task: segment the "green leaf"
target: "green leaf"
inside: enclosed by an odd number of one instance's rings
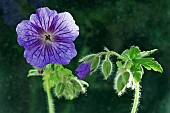
[[[92,70],[96,70],[98,67],[100,63],[100,57],[99,56],[95,56],[92,62],[90,69]]]
[[[127,59],[130,59],[129,50],[127,49],[123,51],[121,55],[123,57]]]
[[[102,64],[102,72],[106,80],[111,74],[112,70],[112,64],[110,60],[104,60]]]
[[[140,51],[139,47],[135,46],[132,46],[129,51],[129,55],[131,59],[135,59],[140,53]]]
[[[149,56],[158,50],[156,49],[152,49],[154,50],[140,52],[140,56],[139,54],[138,58],[141,58]]]
[[[135,46],[131,46],[130,49],[126,49],[126,50],[122,52],[121,56],[127,59],[127,60],[130,59],[135,59],[138,55],[139,57],[140,51],[139,47]]]
[[[73,84],[75,90],[77,91],[81,91],[83,87],[82,87],[81,83],[74,79],[71,79],[71,83]]]
[[[92,60],[96,55],[97,54],[92,54],[88,55],[83,58],[79,60],[79,62],[83,62],[86,63]]]
[[[163,72],[163,68],[161,66],[158,62],[153,59],[155,58],[142,58],[140,59],[135,59],[135,62],[141,64],[143,66],[148,70],[154,69],[152,70],[160,72],[162,73]]]
[[[140,66],[142,65],[138,63],[134,63],[131,68],[131,72],[133,73],[133,77],[135,82],[136,83],[140,82],[144,73],[143,70],[142,66]]]
[[[133,64],[130,70],[132,71],[130,72],[139,71],[143,71],[143,69],[141,65],[141,64],[134,62],[133,63]]]

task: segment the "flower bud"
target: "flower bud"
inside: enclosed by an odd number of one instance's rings
[[[112,69],[112,64],[110,60],[108,59],[106,60],[104,60],[102,64],[102,72],[104,76],[104,79],[106,79],[111,75]]]
[[[122,73],[119,73],[115,78],[114,87],[120,97],[123,93],[124,93],[126,88],[126,84],[123,82]]]
[[[39,74],[43,74],[44,70],[43,69],[39,69],[38,72]]]
[[[119,96],[123,94],[128,86],[130,83],[131,85],[130,76],[131,76],[129,71],[123,71],[125,72],[118,71],[116,76],[115,79],[115,87],[114,85],[116,92],[117,90],[117,92]]]

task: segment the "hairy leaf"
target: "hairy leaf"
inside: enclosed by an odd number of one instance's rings
[[[129,55],[131,59],[135,59],[140,53],[140,51],[139,47],[135,46],[132,46],[129,51]]]
[[[123,57],[127,59],[130,59],[129,50],[130,49],[127,49],[123,51],[121,55]]]
[[[141,58],[149,56],[158,50],[156,49],[152,49],[154,50],[140,52],[140,56],[139,54],[138,58]]]
[[[135,82],[136,83],[140,82],[142,77],[143,73],[142,71],[135,71],[133,74],[133,75]]]
[[[160,72],[162,73],[163,72],[163,68],[161,66],[158,62],[153,59],[155,58],[142,58],[140,59],[135,59],[135,62],[141,64],[143,66],[148,70],[154,69],[152,70]]]

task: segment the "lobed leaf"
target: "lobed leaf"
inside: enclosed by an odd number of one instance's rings
[[[142,58],[140,59],[135,59],[135,62],[141,64],[143,66],[148,70],[154,69],[152,70],[160,72],[162,73],[163,72],[163,68],[161,66],[158,62],[153,59],[155,58]]]
[[[131,59],[135,59],[140,53],[140,51],[139,47],[135,46],[131,46],[129,51],[129,55]]]
[[[152,49],[154,50],[140,52],[140,56],[139,54],[138,58],[141,58],[149,56],[158,50],[156,49]]]

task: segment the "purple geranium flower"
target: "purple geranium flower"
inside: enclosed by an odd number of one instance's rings
[[[53,62],[57,64],[68,64],[72,58],[76,56],[77,53],[73,42],[79,34],[79,27],[76,25],[74,20],[70,13],[66,12],[62,13],[58,13],[54,10],[50,10],[50,9],[46,7],[44,8],[40,8],[36,10],[36,14],[31,15],[29,20],[24,20],[17,26],[16,30],[18,37],[18,41],[19,45],[24,46],[25,49],[24,56],[26,58],[27,62],[34,66],[41,68],[48,64]]]
[[[79,79],[84,79],[89,73],[90,75],[91,70],[90,69],[92,62],[91,60],[90,62],[86,63],[81,63],[76,70],[76,74],[77,74]]]

